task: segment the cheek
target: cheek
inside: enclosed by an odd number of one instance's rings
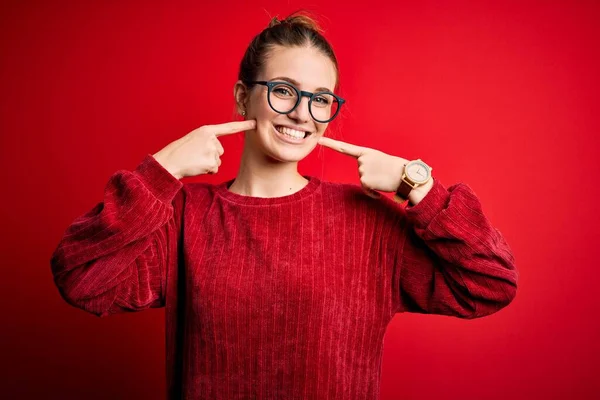
[[[267,108],[261,107],[257,108],[253,118],[256,119],[259,133],[263,136],[267,136],[271,134],[272,126],[273,126],[273,122],[278,116],[278,114],[271,110],[267,104]]]
[[[257,120],[262,119],[272,119],[276,113],[271,109],[266,100],[259,96],[257,96],[252,99],[251,108],[253,115]]]
[[[257,132],[260,138],[269,135],[272,125],[272,121],[277,115],[269,106],[265,100],[264,104],[258,97],[252,102],[251,114],[250,112],[249,116],[251,119],[255,119],[257,122]]]
[[[316,126],[317,130],[316,135],[318,137],[324,136],[327,128],[328,126],[328,124],[319,124],[317,125]]]

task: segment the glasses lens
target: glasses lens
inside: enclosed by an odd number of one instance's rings
[[[339,107],[339,103],[336,98],[330,93],[317,93],[313,98],[311,105],[311,109],[313,117],[318,121],[325,122],[330,120],[336,114]]]
[[[280,113],[286,113],[292,110],[296,104],[298,100],[298,94],[294,88],[289,85],[285,84],[278,84],[272,87],[270,94],[270,103],[274,110]]]

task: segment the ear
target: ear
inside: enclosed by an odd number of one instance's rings
[[[234,84],[234,97],[236,104],[237,112],[241,115],[243,110],[247,112],[247,105],[249,94],[248,89],[240,79]]]

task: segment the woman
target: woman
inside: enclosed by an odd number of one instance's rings
[[[378,399],[384,333],[396,312],[432,313],[465,318],[483,317],[504,307],[514,299],[518,277],[511,251],[498,230],[491,226],[472,190],[464,183],[445,188],[425,163],[325,138],[327,123],[338,115],[345,101],[334,93],[338,82],[337,58],[312,19],[303,15],[293,15],[282,21],[273,18],[268,28],[254,38],[244,56],[234,94],[237,107],[245,121],[200,127],[152,155],[148,154],[134,171],[117,171],[108,182],[102,202],[72,223],[52,256],[51,263],[56,285],[67,302],[99,316],[166,306],[168,398],[220,399],[283,398]],[[298,174],[297,164],[319,144],[357,158],[362,187],[328,182]],[[179,178],[217,172],[224,152],[218,137],[246,131],[241,165],[236,179],[216,185],[201,183],[182,184]],[[377,191],[394,192],[409,203],[403,208]]]

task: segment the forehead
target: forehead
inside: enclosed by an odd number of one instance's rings
[[[319,50],[311,47],[287,47],[277,46],[270,51],[264,65],[264,78],[268,80],[277,77],[287,77],[299,81],[301,90],[313,91],[317,88],[323,87],[333,91],[336,81],[336,72],[333,62]]]

